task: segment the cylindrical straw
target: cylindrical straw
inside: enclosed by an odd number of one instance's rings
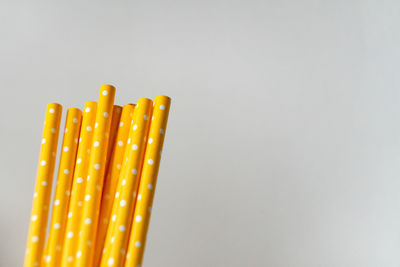
[[[162,149],[167,123],[171,99],[166,96],[156,96],[154,103],[153,118],[149,133],[148,144],[146,149],[142,172],[135,210],[131,229],[128,249],[128,253],[126,259],[125,267],[140,266],[142,265],[144,251],[148,227],[149,223],[159,167],[160,163]]]
[[[108,170],[111,160],[112,153],[114,149],[114,145],[116,137],[117,137],[118,127],[120,123],[121,114],[122,110],[122,107],[118,105],[114,105],[113,108],[111,120],[108,149],[107,148],[106,168],[105,172],[107,175]]]
[[[61,260],[63,243],[67,218],[68,208],[73,175],[75,166],[76,153],[78,145],[79,132],[81,127],[82,111],[76,108],[70,108],[67,112],[66,122],[59,167],[56,190],[54,198],[52,216],[50,227],[49,236],[47,242],[42,267],[59,267]]]
[[[118,267],[123,265],[126,251],[129,239],[129,230],[135,204],[136,196],[143,159],[150,122],[150,120],[153,104],[152,100],[144,98],[138,99],[138,105],[134,113],[134,124],[131,128],[129,137],[131,143],[126,150],[127,161],[125,162],[120,180],[118,192],[115,200],[113,204],[113,217],[107,233],[107,237],[105,247],[105,251],[101,263],[101,267],[114,266]]]
[[[128,104],[123,107],[116,138],[115,137],[114,147],[110,161],[110,163],[104,183],[99,221],[96,242],[94,266],[98,266],[100,262],[101,256],[103,249],[104,241],[107,231],[110,215],[118,181],[120,174],[122,162],[128,137],[135,105],[131,104]]]
[[[41,147],[34,195],[33,198],[33,203],[26,252],[24,267],[30,267],[39,266],[41,262],[46,232],[48,217],[48,211],[50,203],[52,185],[58,140],[59,130],[62,110],[62,106],[56,103],[49,103],[47,107]]]
[[[84,199],[86,180],[88,170],[90,155],[90,149],[92,144],[93,132],[96,117],[97,103],[93,101],[89,101],[85,103],[81,129],[80,132],[79,142],[74,173],[73,183],[71,193],[71,197],[69,205],[67,224],[66,226],[64,242],[61,265],[63,267],[73,267],[77,244],[82,212],[82,207]]]
[[[85,204],[83,208],[83,214],[81,222],[81,234],[79,237],[78,247],[76,257],[76,267],[85,267],[92,266],[95,237],[96,237],[98,220],[104,177],[106,161],[108,141],[111,121],[111,115],[115,93],[115,88],[109,84],[101,86],[96,118],[97,127],[94,129],[94,133],[92,151],[90,157],[89,170],[85,192]]]

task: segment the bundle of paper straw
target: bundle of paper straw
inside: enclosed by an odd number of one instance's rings
[[[47,106],[36,182],[24,266],[63,267],[117,266],[134,267],[142,266],[143,256],[155,190],[171,100],[166,96],[158,96],[153,100],[145,98],[138,99],[137,105],[129,104],[122,106],[114,105],[115,88],[109,84],[100,87],[99,102],[90,101],[86,102],[83,109],[69,108],[67,112],[56,184],[55,193],[52,188],[62,108],[59,104],[51,103]],[[49,221],[50,209],[52,213]]]

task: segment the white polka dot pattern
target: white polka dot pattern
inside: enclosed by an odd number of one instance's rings
[[[150,121],[147,119],[150,115],[152,111],[152,101],[148,99],[142,98],[138,100],[138,104],[134,112],[133,119],[134,124],[129,133],[129,137],[133,143],[132,148],[127,150],[125,156],[127,160],[124,165],[121,173],[123,177],[118,184],[118,190],[120,193],[120,199],[119,203],[115,201],[114,202],[112,214],[119,214],[110,223],[104,247],[107,249],[102,259],[102,266],[106,266],[106,259],[113,258],[115,266],[121,266],[125,257],[121,252],[121,248],[127,250],[129,236],[126,233],[126,225],[130,225],[132,220],[133,211],[136,199],[131,197],[132,193],[138,189],[140,173],[136,170],[140,170],[146,145],[145,137],[147,137]],[[115,241],[112,245],[112,237]]]
[[[73,176],[73,182],[69,207],[68,218],[65,231],[64,243],[62,253],[62,267],[74,267],[74,257],[78,251],[76,249],[79,236],[73,234],[79,232],[79,229],[82,216],[82,201],[84,198],[85,194],[84,190],[86,185],[86,179],[82,178],[87,176],[87,172],[89,161],[89,155],[88,150],[92,144],[93,135],[93,131],[87,131],[88,126],[91,130],[94,126],[97,107],[97,103],[93,101],[87,101],[85,104],[82,120],[79,139],[80,139],[76,158],[77,158]]]
[[[46,174],[55,169],[56,149],[48,149],[57,145],[57,141],[61,111],[57,104],[49,105],[47,111],[43,137],[41,143],[41,151],[46,151],[46,155],[39,160],[38,176],[33,199],[34,204],[30,221],[31,223],[24,265],[50,267],[101,266],[141,266],[160,160],[170,105],[170,99],[165,96],[158,96],[154,101],[144,98],[139,99],[137,106],[131,104],[121,107],[113,104],[116,89],[109,85],[103,85],[100,90],[99,104],[85,105],[83,114],[79,109],[72,108],[68,110],[61,153],[53,206],[49,203],[53,181],[49,175],[39,175],[41,171]],[[46,221],[42,215],[48,216],[48,210],[53,210],[49,226],[49,237],[45,239]],[[58,125],[49,123],[47,117],[58,117]],[[44,204],[42,195],[46,195],[48,203]],[[45,226],[38,231],[37,224]]]
[[[59,266],[62,258],[62,252],[59,244],[64,241],[66,222],[68,218],[69,196],[67,192],[70,192],[73,178],[73,173],[69,170],[73,170],[76,162],[76,153],[78,145],[74,140],[79,137],[80,126],[82,117],[82,111],[76,108],[70,108],[67,112],[65,127],[70,129],[64,133],[61,156],[57,180],[57,184],[51,222],[53,226],[50,230],[46,246],[47,257],[52,260],[44,262],[42,267]],[[75,118],[78,122],[73,122]]]
[[[154,102],[153,118],[154,118],[151,124],[149,133],[148,144],[144,158],[144,162],[148,164],[143,164],[141,179],[139,188],[138,201],[135,208],[134,215],[135,220],[132,222],[129,244],[127,252],[128,257],[126,259],[125,266],[140,266],[142,263],[144,248],[146,240],[147,231],[151,213],[151,208],[154,196],[154,191],[156,183],[162,148],[164,140],[170,104],[170,98],[163,96],[157,96]]]
[[[106,161],[108,149],[109,135],[105,134],[110,132],[111,122],[112,116],[104,116],[105,112],[112,115],[115,92],[115,88],[110,85],[103,85],[101,86],[96,116],[96,121],[99,125],[94,130],[93,139],[99,142],[98,146],[93,148],[90,155],[88,176],[91,178],[86,182],[85,195],[90,195],[91,199],[84,204],[82,214],[83,218],[87,218],[82,223],[80,227],[82,232],[79,238],[77,246],[77,250],[82,252],[82,256],[75,261],[76,266],[93,266],[94,246],[88,245],[88,241],[91,245],[95,241],[97,227],[99,219],[99,212],[102,195],[103,184],[106,165]]]
[[[61,105],[54,103],[47,104],[47,106],[43,132],[42,141],[40,152],[40,157],[34,196],[32,208],[32,212],[25,257],[25,266],[38,266],[42,259],[47,225],[48,209],[43,208],[50,205],[52,179],[56,158],[53,156],[57,150],[58,139],[62,109]]]
[[[102,248],[104,243],[109,221],[113,200],[111,196],[115,195],[116,187],[121,169],[121,165],[125,148],[125,144],[129,131],[129,127],[123,127],[124,124],[130,126],[133,112],[135,105],[129,104],[122,107],[114,105],[112,117],[110,139],[109,144],[113,144],[108,148],[107,158],[110,158],[103,190],[99,220],[104,222],[98,226],[98,232],[96,238],[96,246],[98,247],[95,252],[94,259],[95,266],[99,266],[102,254]]]

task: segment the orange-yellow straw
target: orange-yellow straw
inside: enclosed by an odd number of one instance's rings
[[[42,267],[59,267],[61,260],[63,243],[69,203],[72,181],[75,165],[76,153],[78,145],[79,132],[81,127],[82,111],[76,108],[70,108],[67,112],[62,148],[55,195],[53,205],[52,218],[51,220],[49,236],[47,241],[44,258],[42,262]]]
[[[152,100],[144,98],[138,99],[138,105],[134,113],[134,124],[131,128],[129,136],[131,143],[127,146],[126,153],[127,160],[124,165],[118,186],[118,191],[113,206],[113,217],[107,233],[105,248],[101,263],[101,267],[112,266],[122,266],[125,258],[125,252],[127,248],[129,237],[129,232],[135,204],[136,196],[143,159],[150,122],[151,115],[153,104]]]
[[[96,236],[103,184],[104,176],[106,165],[106,160],[112,111],[115,93],[115,88],[109,84],[101,86],[96,117],[97,126],[94,130],[93,142],[88,169],[89,167],[89,170],[85,192],[85,201],[81,223],[81,234],[79,238],[75,263],[75,267],[87,267],[92,266],[94,248],[95,244],[94,244]]]
[[[46,114],[41,147],[35,188],[33,202],[26,252],[24,267],[29,267],[40,266],[45,240],[51,194],[52,185],[56,155],[60,123],[62,110],[62,106],[56,103],[51,103],[47,105]]]
[[[148,144],[147,144],[140,183],[131,230],[127,256],[126,258],[125,267],[142,266],[143,257],[150,218],[159,167],[167,123],[170,104],[170,98],[165,96],[157,96],[154,102],[153,118],[149,133]]]
[[[116,139],[121,117],[122,107],[118,105],[114,105],[113,108],[111,120],[110,131],[109,138],[109,142],[107,152],[107,158],[106,163],[107,161],[106,168],[106,173],[108,172],[108,168],[110,164],[111,160],[112,153],[114,149],[115,139]]]
[[[109,223],[110,215],[118,181],[120,174],[122,162],[128,137],[135,105],[131,104],[128,104],[123,107],[116,138],[114,143],[114,147],[110,161],[110,163],[104,183],[99,221],[96,242],[96,247],[94,265],[98,267],[103,249],[104,241]]]
[[[82,212],[86,182],[87,172],[90,156],[90,149],[92,144],[93,132],[95,124],[97,105],[97,103],[93,101],[89,101],[85,103],[80,134],[77,154],[70,200],[65,233],[61,265],[63,267],[73,267],[77,244]]]

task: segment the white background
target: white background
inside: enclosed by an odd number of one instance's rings
[[[138,97],[154,97],[159,94],[170,95],[173,99],[144,264],[148,267],[247,266],[292,267],[400,267],[400,19],[400,1],[391,0],[340,1],[295,0],[225,1],[221,0],[185,1],[153,1],[61,1],[0,1],[0,80],[1,84],[0,127],[0,267],[22,266],[45,108],[48,102],[62,102],[65,111],[68,107],[82,107],[86,100],[96,100],[101,83],[113,83],[117,88],[116,104],[136,102]]]

